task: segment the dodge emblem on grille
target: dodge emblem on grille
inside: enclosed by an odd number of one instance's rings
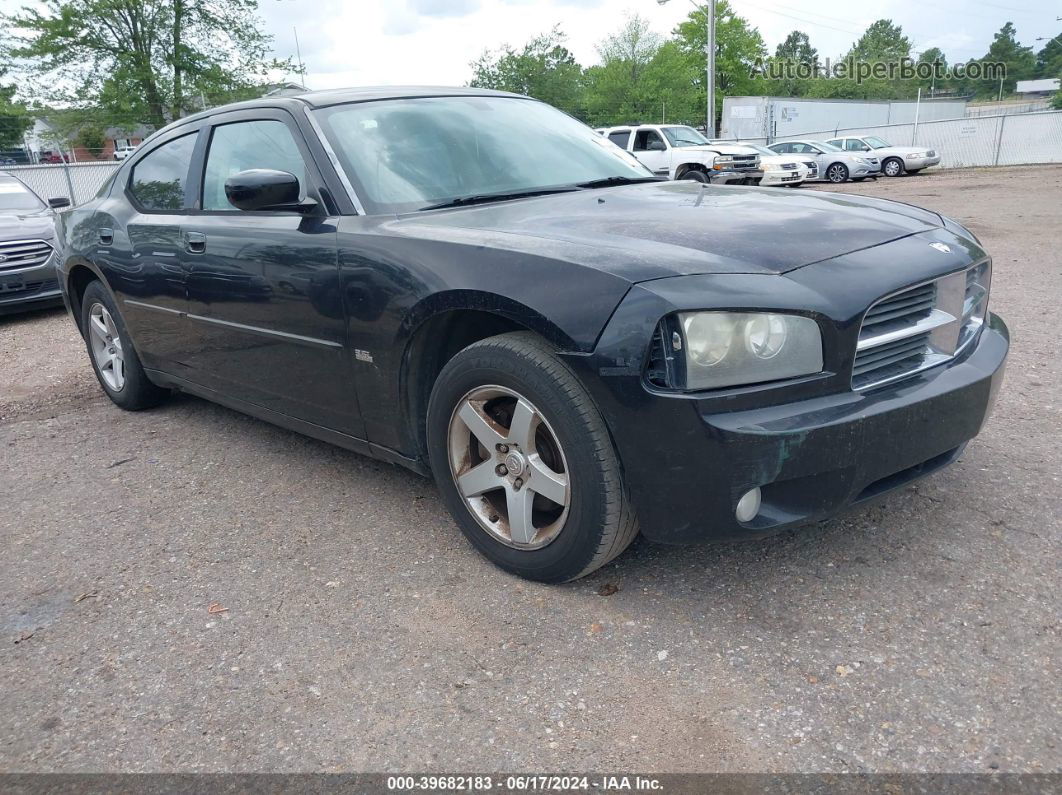
[[[950,253],[951,249],[948,245],[938,242],[934,242],[929,244],[933,248],[943,253]]]

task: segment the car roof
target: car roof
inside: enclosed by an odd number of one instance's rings
[[[265,97],[219,106],[184,117],[165,126],[150,138],[155,138],[160,132],[172,130],[220,114],[244,109],[273,108],[293,109],[298,107],[323,108],[342,104],[397,99],[409,99],[443,97],[503,97],[537,101],[530,97],[514,93],[488,89],[465,87],[413,86],[371,86],[314,91],[278,97]]]

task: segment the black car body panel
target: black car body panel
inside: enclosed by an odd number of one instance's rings
[[[1001,380],[1008,336],[1002,321],[992,317],[960,357],[895,384],[863,393],[852,389],[852,366],[862,316],[874,301],[899,289],[963,269],[988,257],[971,235],[939,215],[912,206],[862,197],[656,182],[398,215],[363,215],[312,120],[311,108],[347,102],[442,95],[509,96],[481,90],[388,89],[316,94],[241,105],[184,119],[152,137],[125,161],[109,193],[63,216],[63,289],[76,320],[78,286],[88,273],[100,277],[115,296],[150,377],[287,427],[426,472],[420,380],[436,372],[416,352],[448,329],[439,319],[474,316],[496,321],[498,330],[529,329],[552,343],[594,397],[615,442],[644,533],[664,542],[752,536],[812,520],[888,490],[950,461],[981,428]],[[776,383],[689,393],[658,388],[645,380],[650,343],[661,319],[685,310],[786,311],[813,317],[823,336],[823,372]],[[201,170],[213,126],[249,119],[280,120],[296,137],[307,164],[306,194],[317,206],[313,212],[203,212]],[[156,148],[190,133],[197,135],[182,209],[153,212],[137,206],[127,188],[131,171]],[[734,501],[753,486],[763,487],[764,510],[751,525],[734,520]]]

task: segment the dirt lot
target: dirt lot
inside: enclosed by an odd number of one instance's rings
[[[1062,167],[943,172],[844,186],[850,192],[900,199],[945,212],[970,225],[995,257],[993,309],[1007,318],[1014,338],[1007,379],[992,421],[956,465],[875,507],[771,540],[740,545],[670,548],[638,541],[624,557],[589,578],[565,587],[535,586],[504,575],[476,556],[444,513],[434,487],[416,476],[187,397],[147,413],[125,414],[108,403],[94,383],[79,337],[61,311],[0,320],[0,543],[0,771],[200,770],[725,771],[1057,771],[1062,769],[1059,645],[1062,393],[1058,332],[1062,299]]]

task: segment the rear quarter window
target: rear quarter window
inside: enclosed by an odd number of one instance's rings
[[[159,211],[186,209],[185,193],[190,163],[198,133],[193,132],[170,141],[154,149],[135,164],[130,175],[129,192],[144,209]]]

